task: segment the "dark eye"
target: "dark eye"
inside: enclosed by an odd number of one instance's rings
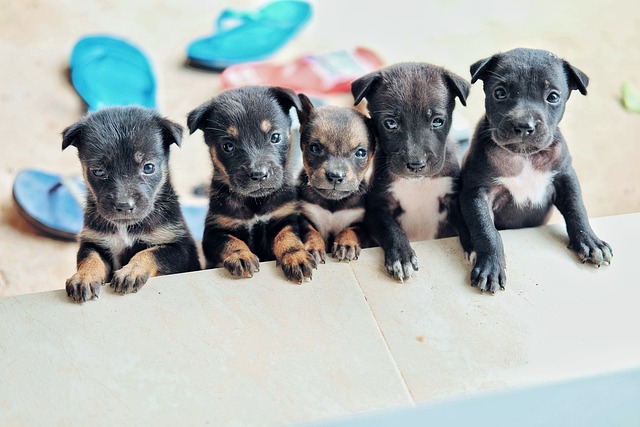
[[[231,153],[234,149],[235,148],[233,144],[229,142],[222,144],[222,149],[227,153]]]
[[[309,152],[316,154],[320,152],[320,145],[316,143],[311,143],[308,148]]]
[[[149,175],[149,174],[153,174],[155,170],[155,165],[152,163],[146,163],[143,167],[143,173]]]
[[[548,103],[553,104],[557,104],[561,99],[559,93],[553,91],[546,98]]]
[[[367,151],[364,149],[360,148],[355,152],[355,156],[359,158],[365,158],[367,155]]]
[[[443,126],[445,122],[443,118],[437,117],[432,120],[431,127],[434,129],[439,128]]]
[[[93,169],[92,171],[93,175],[97,177],[102,178],[106,176],[106,171],[102,169]]]
[[[498,88],[496,88],[494,92],[494,98],[498,100],[503,100],[507,98],[507,92],[504,88],[500,87]]]
[[[270,139],[271,143],[277,144],[277,143],[281,142],[282,138],[281,134],[279,133],[273,133]]]
[[[398,128],[397,122],[393,119],[385,119],[383,122],[384,127],[389,130],[394,130]]]

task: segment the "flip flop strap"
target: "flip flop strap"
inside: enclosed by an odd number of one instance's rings
[[[67,188],[67,189],[79,206],[84,207],[86,200],[86,191],[78,184],[78,180],[77,176],[66,175],[61,177],[59,182],[54,185],[48,192],[53,193],[63,186]]]
[[[216,31],[226,31],[244,24],[248,22],[256,21],[258,17],[258,13],[252,12],[233,9],[223,9],[218,18],[216,22]]]

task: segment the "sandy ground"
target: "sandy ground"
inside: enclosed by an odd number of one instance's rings
[[[424,61],[444,66],[469,80],[469,65],[477,60],[514,47],[531,47],[551,50],[588,74],[591,79],[587,98],[576,94],[570,100],[561,126],[569,144],[590,216],[594,217],[640,211],[640,143],[640,115],[624,111],[619,100],[620,84],[626,80],[640,87],[640,2],[616,0],[607,3],[560,0],[496,1],[444,0],[439,2],[407,0],[389,2],[317,0],[313,20],[300,35],[273,58],[282,62],[308,52],[322,52],[360,45],[376,50],[388,64],[401,61]],[[0,25],[0,132],[4,140],[0,163],[0,296],[59,289],[74,270],[77,244],[53,240],[36,232],[18,215],[12,203],[11,189],[16,173],[24,168],[38,168],[61,173],[79,172],[79,163],[74,148],[61,153],[61,131],[84,115],[85,107],[67,79],[68,58],[75,42],[86,34],[107,33],[123,36],[141,46],[152,59],[159,86],[158,97],[161,113],[186,126],[186,114],[220,90],[217,75],[184,67],[185,49],[190,41],[209,32],[222,7],[255,7],[260,2],[248,1],[161,0],[143,3],[120,0],[85,2],[67,0],[1,1]],[[201,134],[197,132],[172,152],[172,171],[175,185],[184,199],[189,197],[191,188],[207,180],[211,169]],[[462,115],[474,124],[483,112],[483,92],[476,83]],[[350,96],[332,97],[332,103],[349,104]]]

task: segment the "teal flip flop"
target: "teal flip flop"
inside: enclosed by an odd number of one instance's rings
[[[74,87],[78,93],[87,104],[89,111],[94,111],[106,106],[117,106],[136,105],[149,108],[156,108],[156,82],[150,62],[144,53],[137,47],[124,39],[106,35],[92,35],[81,38],[75,45],[71,53],[70,62],[71,80]]]
[[[48,236],[64,240],[74,240],[81,231],[83,226],[83,209],[87,189],[80,176],[65,176],[34,169],[25,169],[16,176],[13,187],[13,200],[19,214],[36,229]],[[181,204],[181,209],[191,233],[196,240],[201,240],[203,235],[205,218],[208,208],[207,204]]]
[[[187,49],[187,64],[193,67],[216,71],[220,71],[231,65],[241,63],[266,59],[280,49],[300,31],[312,16],[312,8],[310,4],[304,1],[296,0],[280,0],[269,3],[255,11],[245,11],[229,9],[224,10],[218,17],[214,34],[197,39],[190,43]]]

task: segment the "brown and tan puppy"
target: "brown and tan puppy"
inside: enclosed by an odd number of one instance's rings
[[[325,262],[327,248],[331,248],[331,254],[340,261],[345,260],[349,261],[357,259],[363,246],[368,246],[368,239],[363,224],[366,193],[369,187],[371,166],[375,148],[375,139],[369,119],[359,112],[351,108],[331,106],[315,108],[305,94],[299,94],[302,108],[298,110],[301,136],[300,143],[303,156],[303,169],[300,174],[298,184],[298,194],[301,210],[300,232],[307,250],[313,255],[317,262]]]

